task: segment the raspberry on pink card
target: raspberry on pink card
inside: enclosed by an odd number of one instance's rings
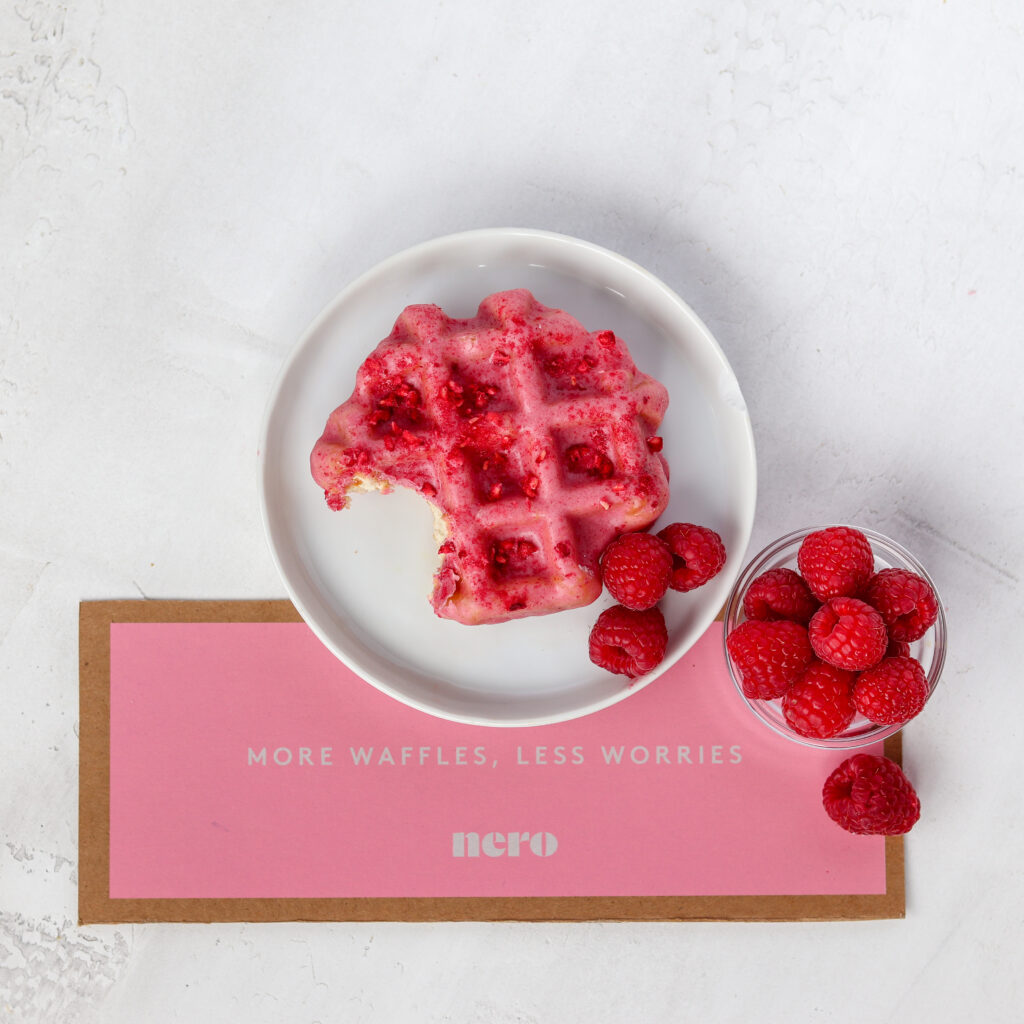
[[[823,787],[822,800],[826,813],[841,827],[854,834],[871,835],[898,835],[907,833],[920,818],[920,801],[910,781],[895,762],[879,755],[857,754],[841,763],[828,778]]]

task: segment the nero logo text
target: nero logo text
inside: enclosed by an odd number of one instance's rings
[[[476,832],[456,832],[452,834],[452,857],[518,857],[525,853],[540,857],[549,857],[558,850],[558,841],[554,834],[544,831],[542,832],[512,832],[508,833],[488,832],[482,835]]]

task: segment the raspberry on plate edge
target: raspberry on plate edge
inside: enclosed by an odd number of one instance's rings
[[[625,607],[640,611],[653,607],[665,594],[669,586],[673,568],[673,556],[664,540],[650,533],[636,532],[624,534],[611,542],[602,553],[599,565],[603,583],[613,598]]]
[[[640,611],[616,605],[602,612],[592,628],[589,637],[589,657],[594,664],[611,672],[628,676],[633,679],[652,671],[664,659],[668,637],[666,624],[660,609],[655,607]]]
[[[720,572],[726,561],[726,550],[719,534],[710,528],[690,523],[672,523],[656,533],[668,546],[673,558],[673,569],[669,587],[675,591],[688,592],[707,583]]]

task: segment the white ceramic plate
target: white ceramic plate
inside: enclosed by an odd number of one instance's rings
[[[443,718],[496,726],[536,725],[572,719],[608,706],[641,689],[685,653],[720,611],[743,562],[752,524],[756,493],[756,467],[750,423],[738,384],[718,344],[692,310],[664,284],[632,262],[600,247],[566,236],[524,229],[495,229],[451,235],[415,247],[386,260],[346,288],[313,323],[282,370],[268,408],[260,449],[261,504],[270,547],[294,605],[323,643],[361,677],[402,702]],[[348,510],[331,512],[309,472],[309,454],[332,410],[351,395],[357,367],[392,327],[402,308],[413,303],[435,303],[455,318],[473,316],[481,299],[492,292],[525,286],[545,305],[566,309],[590,330],[611,329],[625,339],[638,366],[667,385],[671,403],[661,431],[671,472],[672,503],[658,522],[689,521],[708,525],[720,532],[729,555],[725,569],[713,582],[687,595],[670,591],[662,603],[670,635],[667,657],[657,671],[633,683],[593,666],[588,657],[588,633],[599,612],[614,602],[606,596],[586,608],[489,626],[467,626],[435,617],[428,600],[437,559],[429,505],[409,491],[355,495]]]

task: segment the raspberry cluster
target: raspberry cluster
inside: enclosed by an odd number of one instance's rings
[[[927,679],[919,662],[910,655],[910,644],[922,637],[938,618],[938,603],[930,584],[920,576],[902,568],[884,568],[876,572],[871,544],[862,532],[842,525],[813,532],[803,540],[796,559],[799,572],[786,568],[773,568],[753,580],[743,596],[744,621],[730,633],[726,646],[746,697],[768,701],[781,698],[783,716],[794,733],[823,740],[844,734],[858,714],[878,725],[902,724],[920,713],[929,695]]]
[[[655,534],[640,532],[624,534],[610,543],[601,556],[600,567],[603,585],[618,604],[602,612],[590,633],[589,650],[591,661],[602,668],[634,679],[651,671],[663,660],[667,646],[668,632],[659,603],[669,590],[688,592],[707,583],[719,573],[725,563],[726,553],[720,536],[710,528],[688,523],[673,523]]]
[[[902,568],[874,569],[874,555],[867,537],[855,528],[835,526],[808,534],[797,553],[797,570],[780,567],[769,570],[752,581],[743,596],[744,621],[730,633],[726,646],[745,695],[750,699],[781,700],[781,712],[790,729],[801,736],[825,739],[843,735],[859,716],[879,725],[901,725],[921,712],[930,693],[923,666],[911,655],[911,644],[922,638],[938,618],[938,601],[932,588],[923,577]],[[843,761],[825,781],[821,802],[831,819],[852,834],[901,835],[910,830],[920,817],[920,802],[913,786],[896,763],[878,755],[858,754]]]

